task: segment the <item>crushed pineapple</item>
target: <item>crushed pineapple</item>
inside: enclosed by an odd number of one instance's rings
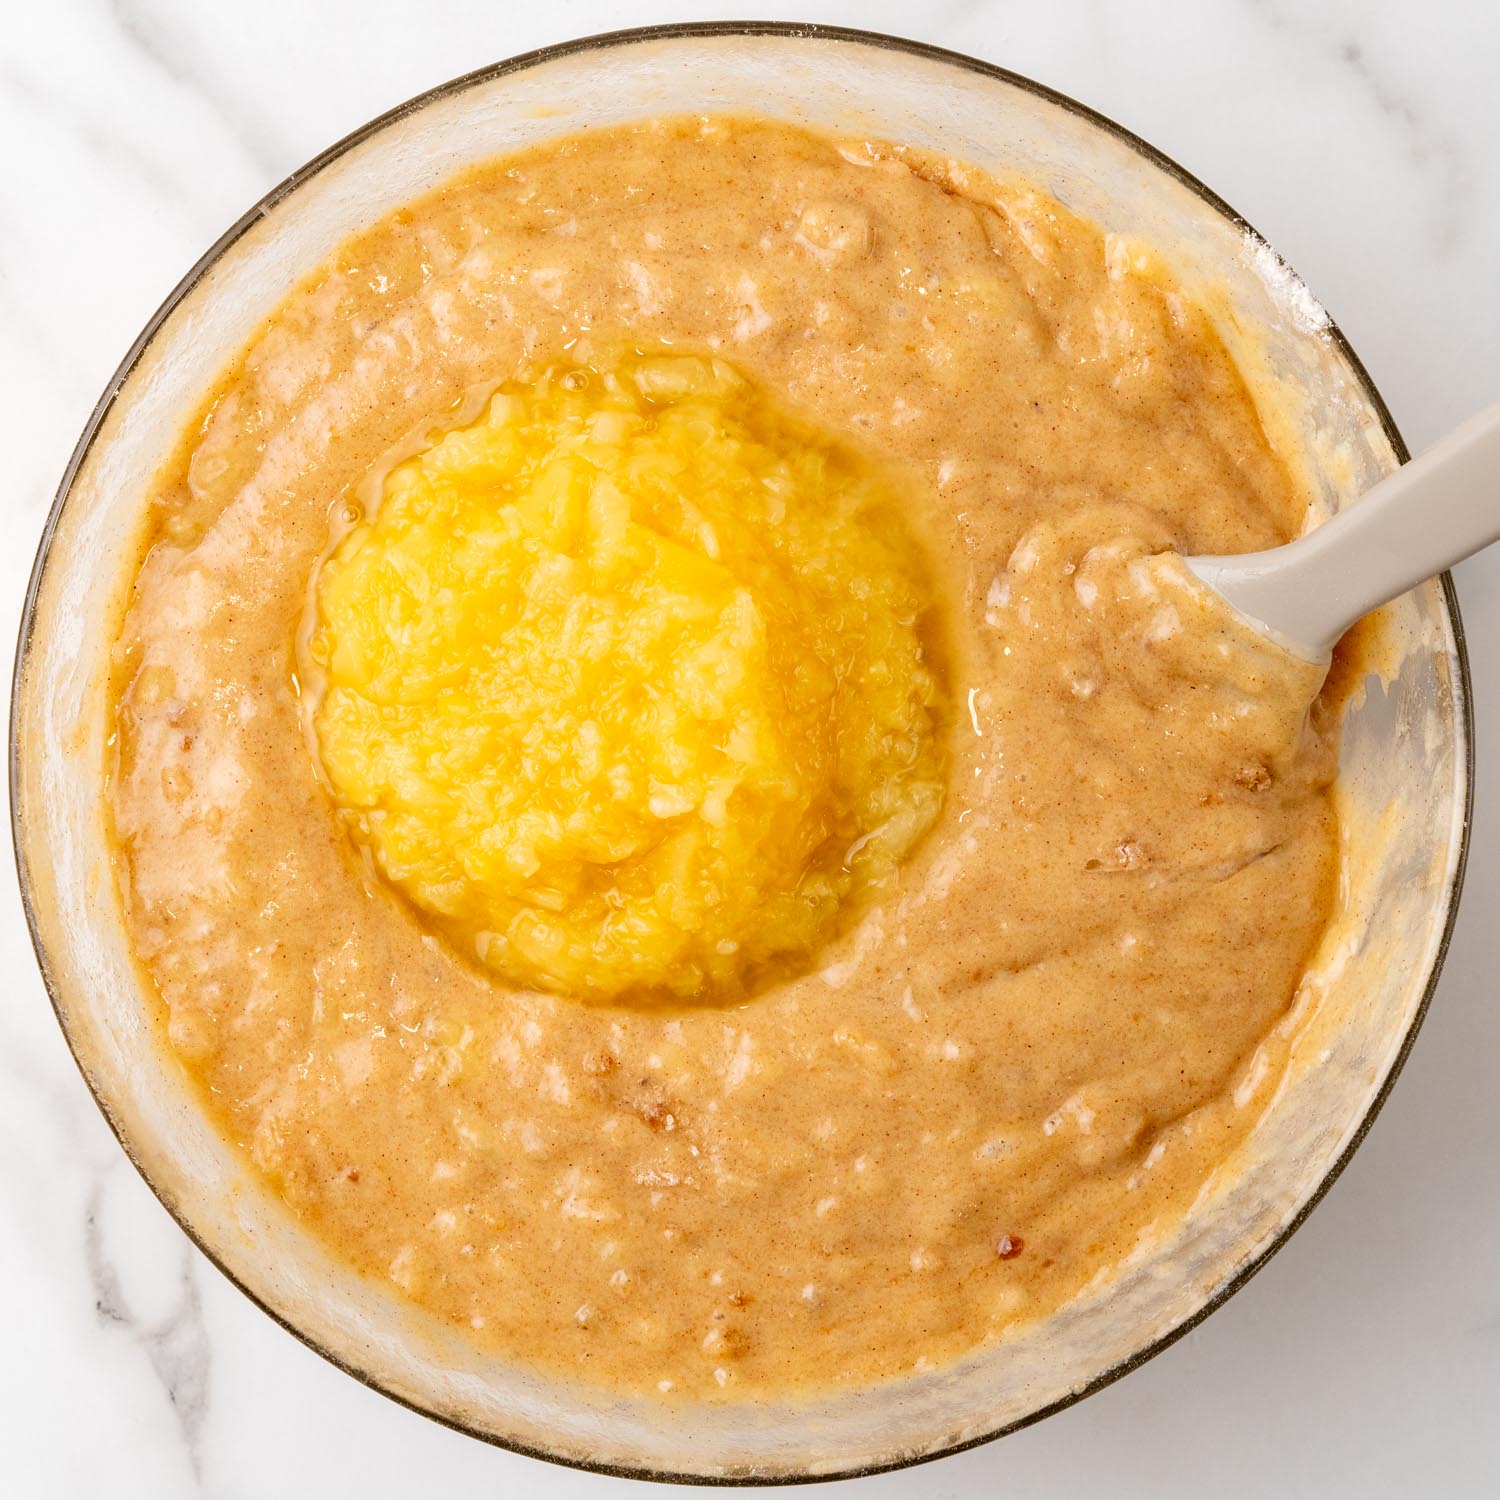
[[[344,536],[317,576],[310,654],[321,683],[311,702],[318,753],[337,802],[385,876],[451,938],[509,981],[598,1001],[727,1000],[799,965],[881,886],[932,823],[944,797],[945,687],[926,641],[934,608],[928,576],[890,484],[867,462],[776,405],[719,358],[629,353],[594,367],[558,365],[528,384],[503,387],[474,424],[451,430],[389,473],[376,509]]]

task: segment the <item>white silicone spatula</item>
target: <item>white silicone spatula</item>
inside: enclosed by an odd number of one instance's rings
[[[1324,661],[1343,632],[1364,614],[1500,539],[1500,407],[1498,403],[1468,421],[1443,440],[1378,483],[1349,508],[1287,545],[1255,553],[1187,558],[1188,568],[1242,614],[1293,653],[1311,661]]]

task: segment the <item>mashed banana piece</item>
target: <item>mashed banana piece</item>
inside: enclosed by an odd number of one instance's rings
[[[554,368],[495,394],[481,420],[451,431],[389,472],[375,516],[354,526],[319,573],[311,656],[324,677],[313,718],[323,764],[337,798],[386,875],[470,951],[509,980],[591,999],[652,996],[735,998],[772,963],[783,969],[811,953],[853,899],[886,884],[943,801],[940,690],[922,643],[931,593],[899,502],[869,464],[771,403],[724,360],[665,354]]]

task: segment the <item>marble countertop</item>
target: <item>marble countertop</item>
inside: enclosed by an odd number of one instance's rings
[[[1493,977],[1500,963],[1500,548],[1457,573],[1472,657],[1480,760],[1468,889],[1445,975],[1420,1042],[1377,1126],[1324,1204],[1282,1253],[1229,1305],[1141,1371],[1039,1427],[934,1466],[859,1482],[862,1496],[1326,1496],[1495,1495],[1500,1485],[1493,1413],[1500,1404],[1500,1012]],[[0,635],[13,639],[25,578],[57,477],[97,394],[140,326],[190,263],[251,201],[324,145],[398,100],[486,62],[567,37],[651,21],[737,15],[751,6],[558,0],[535,9],[480,0],[258,0],[252,5],[132,0],[53,0],[5,7],[0,42]],[[1500,9],[1474,0],[1198,0],[1030,0],[831,0],[771,7],[778,14],[908,34],[989,58],[1087,101],[1154,142],[1220,191],[1298,268],[1352,338],[1415,449],[1500,393]],[[7,860],[0,912],[0,1274],[7,1310],[0,1338],[0,1495],[30,1497],[403,1497],[416,1493],[606,1497],[631,1486],[497,1452],[403,1410],[328,1366],[257,1311],[195,1252],[124,1160],[72,1067],[37,976]]]

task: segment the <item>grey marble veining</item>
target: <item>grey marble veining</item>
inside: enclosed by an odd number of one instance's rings
[[[1412,88],[1383,49],[1374,53],[1357,16],[1346,14],[1331,20],[1322,8],[1283,3],[1279,0],[1252,0],[1281,43],[1308,52],[1324,65],[1343,71],[1393,129],[1412,168],[1437,191],[1436,210],[1425,216],[1434,252],[1440,255],[1473,228],[1468,210],[1474,184],[1465,136],[1435,121],[1420,90]]]
[[[171,1303],[157,1316],[149,1317],[134,1309],[104,1223],[104,1183],[97,1179],[86,1203],[83,1221],[84,1255],[97,1318],[102,1328],[129,1338],[146,1357],[177,1420],[194,1475],[200,1472],[199,1438],[207,1412],[211,1356],[197,1283],[198,1263],[190,1243],[178,1246]]]
[[[1144,1370],[1076,1409],[1013,1438],[930,1468],[861,1483],[869,1497],[1077,1496],[1479,1496],[1497,1493],[1492,1413],[1500,1399],[1500,1105],[1497,1101],[1500,831],[1500,558],[1482,557],[1458,573],[1473,660],[1481,763],[1468,893],[1443,984],[1421,1041],[1385,1113],[1343,1180],[1296,1238],[1232,1304]],[[263,0],[252,6],[142,0],[15,0],[0,18],[0,621],[13,638],[27,571],[52,490],[97,393],[146,317],[206,245],[282,175],[369,116],[446,77],[553,40],[647,21],[737,15],[741,3],[496,6],[493,1]],[[1500,8],[1457,0],[1201,0],[1030,0],[828,0],[774,11],[912,35],[983,55],[1096,105],[1174,155],[1246,213],[1301,272],[1353,339],[1415,447],[1500,393]],[[407,1497],[430,1492],[553,1497],[625,1493],[625,1483],[549,1468],[486,1448],[403,1411],[323,1363],[258,1312],[200,1257],[128,1166],[77,1077],[41,989],[7,861],[0,929],[0,1282],[9,1292],[0,1356],[0,1497]]]
[[[125,42],[159,74],[222,123],[228,135],[255,169],[271,179],[283,171],[287,156],[276,121],[266,112],[250,108],[240,91],[242,86],[231,70],[216,65],[198,49],[186,47],[169,8],[159,8],[133,0],[110,0],[109,9]]]

